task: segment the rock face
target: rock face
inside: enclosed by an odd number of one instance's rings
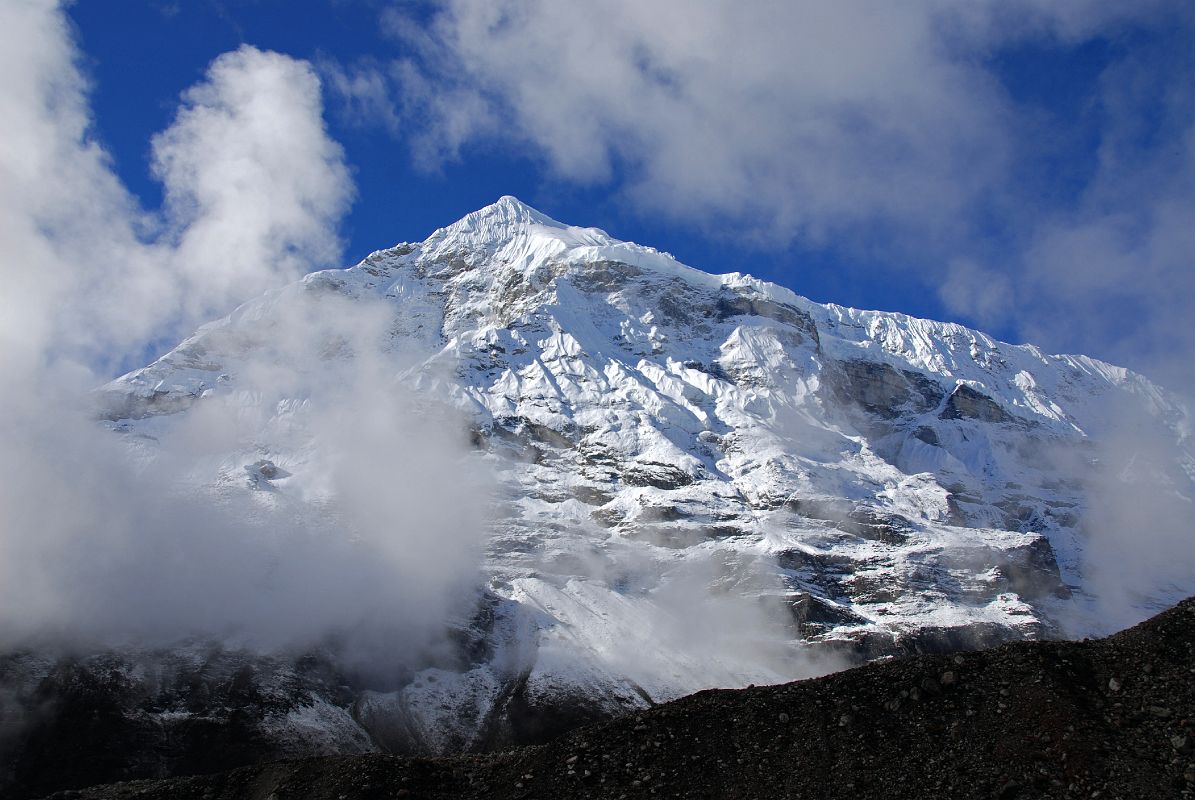
[[[237,765],[297,756],[372,752],[377,748],[352,716],[353,697],[344,679],[328,661],[311,657],[295,660],[251,655],[210,646],[195,645],[166,652],[109,652],[85,657],[16,655],[0,658],[0,678],[6,691],[0,702],[0,749],[5,757],[0,766],[0,785],[8,796],[38,796],[63,787],[84,786],[113,780],[211,772]]]
[[[361,308],[385,318],[380,358],[402,386],[448,398],[465,416],[475,459],[493,473],[495,487],[476,606],[461,623],[468,645],[450,664],[414,664],[397,683],[380,687],[347,676],[344,684],[308,683],[293,654],[278,669],[294,678],[277,708],[268,703],[250,712],[273,722],[255,728],[253,754],[372,747],[401,752],[467,751],[541,740],[581,722],[603,718],[712,686],[776,683],[891,654],[932,653],[1062,633],[1060,619],[1078,619],[1095,598],[1085,583],[1085,525],[1091,482],[1114,469],[1098,448],[1104,434],[1126,421],[1168,447],[1151,453],[1179,496],[1195,497],[1187,411],[1176,399],[1138,375],[1086,357],[1047,355],[1031,345],[1008,345],[958,325],[819,304],[742,274],[713,275],[683,266],[666,254],[550,219],[512,198],[504,198],[419,242],[379,251],[351,269],[314,273],[205,327],[155,363],[115,380],[99,392],[105,424],[149,464],[198,410],[232,406],[254,425],[243,441],[196,465],[191,491],[316,514],[330,502],[318,450],[304,433],[308,383],[262,388],[260,362],[286,358],[286,320]],[[228,705],[217,687],[166,707],[167,688],[139,680],[110,689],[140,719],[204,720]],[[152,758],[127,753],[110,777],[196,769],[155,744]],[[25,696],[68,697],[56,661],[37,672]],[[329,332],[304,370],[362,356]],[[303,725],[335,718],[335,735],[312,744]],[[85,659],[80,674],[99,680],[107,669]]]
[[[638,798],[642,797],[875,799],[882,798],[1075,798],[1084,797],[1183,798],[1195,796],[1195,679],[1195,601],[1190,600],[1148,622],[1103,641],[1013,643],[986,652],[902,658],[808,681],[779,686],[707,691],[602,725],[580,729],[544,747],[515,750],[491,756],[428,760],[372,756],[309,760],[245,768],[223,775],[105,787],[63,796],[91,800],[201,800],[227,800],[264,796],[310,800],[396,797],[463,798]]]

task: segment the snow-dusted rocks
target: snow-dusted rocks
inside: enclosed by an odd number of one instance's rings
[[[1085,581],[1090,488],[1113,467],[1101,444],[1126,422],[1166,445],[1151,461],[1189,499],[1194,471],[1187,410],[1139,375],[1088,358],[1046,355],[1033,346],[1005,344],[958,325],[819,304],[742,274],[713,275],[684,266],[665,253],[555,221],[506,196],[424,240],[374,253],[352,269],[314,273],[205,327],[164,357],[103,387],[104,416],[151,461],[186,416],[210,403],[242,407],[247,437],[194,468],[195,490],[229,494],[258,491],[259,501],[317,510],[333,495],[303,421],[320,375],[341,360],[371,356],[401,386],[450,401],[471,431],[472,448],[493,473],[480,599],[471,658],[416,668],[403,684],[357,698],[357,719],[386,747],[434,751],[537,738],[556,727],[709,687],[785,680],[866,658],[913,650],[943,650],[1058,632],[1097,622],[1098,595]],[[321,316],[321,308],[345,318],[356,307],[379,319],[377,353],[363,355],[350,334]],[[1182,587],[1141,587],[1160,604],[1181,596]],[[314,347],[289,347],[296,318]]]

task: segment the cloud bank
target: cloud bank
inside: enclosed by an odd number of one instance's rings
[[[468,493],[469,475],[458,461],[462,425],[432,402],[415,403],[396,377],[401,365],[382,351],[390,318],[367,303],[301,302],[269,318],[275,347],[256,358],[248,347],[237,365],[239,393],[159,430],[134,459],[128,442],[97,424],[93,390],[113,373],[241,301],[341,259],[338,226],[354,194],[343,152],[324,127],[320,81],[309,63],[247,46],[215,58],[201,81],[183,93],[175,122],[152,140],[153,171],[165,188],[162,211],[144,211],[114,175],[110,158],[94,137],[85,79],[64,13],[54,2],[0,4],[0,113],[7,125],[0,151],[0,347],[6,387],[0,400],[0,644],[36,641],[168,643],[190,635],[216,636],[253,647],[307,647],[335,639],[392,659],[420,646],[464,596],[460,582],[473,578],[476,522],[469,502],[445,494]],[[223,470],[245,480],[258,451],[284,446],[312,453],[313,503],[280,499],[270,492],[206,493],[189,489]],[[222,447],[235,453],[238,463],[212,464]],[[281,422],[273,417],[291,405],[299,410]],[[345,357],[328,361],[329,347]]]

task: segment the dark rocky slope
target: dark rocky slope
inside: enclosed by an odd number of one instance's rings
[[[1100,641],[1012,643],[987,651],[956,655],[918,656],[874,664],[819,679],[772,687],[707,691],[611,722],[580,729],[548,745],[487,755],[425,760],[373,755],[268,763],[211,776],[120,784],[61,794],[58,798],[220,800],[227,798],[492,798],[627,797],[791,798],[946,798],[1081,797],[1166,798],[1195,797],[1195,598],[1141,625]]]

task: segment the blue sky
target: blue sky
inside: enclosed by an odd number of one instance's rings
[[[90,85],[91,134],[103,146],[120,181],[151,216],[163,206],[162,184],[151,175],[151,137],[173,125],[183,91],[203,81],[214,58],[247,44],[309,63],[321,80],[326,136],[342,145],[356,199],[335,223],[345,264],[400,240],[415,240],[504,194],[514,194],[552,216],[670,251],[685,263],[712,271],[746,271],[818,300],[961,321],[1012,341],[1038,341],[1049,350],[1085,352],[1145,371],[1177,387],[1195,386],[1190,358],[1195,332],[1186,315],[1195,284],[1184,218],[1195,228],[1195,115],[1191,12],[1180,3],[978,3],[955,7],[939,4],[661,3],[415,2],[332,0],[320,3],[122,0],[69,5],[79,64]]]

